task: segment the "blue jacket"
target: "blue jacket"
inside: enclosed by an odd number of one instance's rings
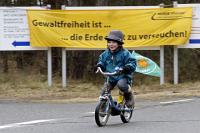
[[[99,60],[97,64],[98,66],[99,64],[103,67],[103,71],[108,72],[114,72],[116,67],[123,68],[124,66],[128,66],[130,67],[130,71],[129,73],[116,76],[111,76],[110,78],[110,82],[116,82],[121,79],[123,78],[127,78],[129,82],[129,84],[132,80],[132,75],[136,68],[136,60],[132,55],[127,49],[122,48],[115,51],[117,52],[111,53],[109,49],[105,50],[99,57]]]

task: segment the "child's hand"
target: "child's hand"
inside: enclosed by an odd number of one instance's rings
[[[101,64],[97,64],[96,66],[95,64],[94,71],[95,72],[96,72],[99,66],[103,71],[103,66]]]

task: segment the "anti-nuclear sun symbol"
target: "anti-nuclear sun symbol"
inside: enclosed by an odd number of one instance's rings
[[[140,59],[139,61],[138,59],[138,66],[142,68],[144,68],[148,66],[148,62],[144,59]]]

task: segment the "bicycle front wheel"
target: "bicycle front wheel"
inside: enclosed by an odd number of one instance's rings
[[[110,105],[108,100],[103,100],[101,101],[100,101],[95,110],[95,118],[96,124],[100,127],[105,126],[109,118],[110,114]]]

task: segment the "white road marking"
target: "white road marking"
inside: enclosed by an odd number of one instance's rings
[[[86,112],[86,114],[95,114],[95,112]]]
[[[2,129],[11,128],[18,127],[22,126],[35,124],[48,122],[60,120],[58,119],[48,119],[44,120],[36,120],[24,122],[18,123],[14,123],[0,126],[0,131]]]
[[[178,103],[184,102],[193,101],[195,99],[184,99],[180,100],[174,101],[160,102],[160,104],[165,104]]]

